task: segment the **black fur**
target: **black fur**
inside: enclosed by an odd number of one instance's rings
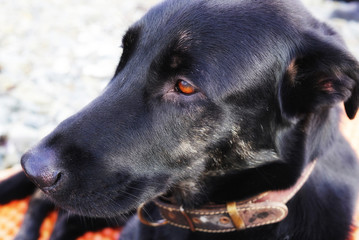
[[[101,95],[81,111],[63,122],[32,150],[23,156],[22,163],[26,174],[59,206],[71,212],[85,216],[106,218],[119,216],[135,209],[142,203],[164,194],[171,195],[186,208],[194,208],[208,202],[224,202],[243,199],[265,191],[288,188],[296,182],[304,167],[311,161],[318,159],[316,167],[308,182],[288,204],[289,214],[281,223],[225,234],[196,233],[170,226],[153,228],[142,225],[135,216],[128,221],[121,239],[243,239],[346,240],[349,233],[357,194],[358,166],[355,154],[339,132],[339,104],[344,102],[348,118],[354,118],[359,106],[359,65],[334,30],[313,18],[299,2],[292,0],[195,0],[169,0],[155,7],[130,28],[123,41],[124,51],[114,77]],[[194,92],[189,94],[179,92],[179,81],[186,81],[194,86]],[[147,210],[152,215],[159,215],[155,207]]]

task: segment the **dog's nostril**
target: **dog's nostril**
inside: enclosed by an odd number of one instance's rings
[[[60,180],[62,176],[62,174],[60,171],[57,175],[57,176],[53,185],[57,184]]]
[[[34,178],[34,179],[38,185],[42,188],[49,187],[53,186],[60,181],[62,174],[61,172],[48,170],[46,171],[45,169],[39,176],[35,177]]]

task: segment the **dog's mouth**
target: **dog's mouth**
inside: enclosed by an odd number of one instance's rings
[[[59,175],[58,183],[48,188],[42,188],[42,191],[57,205],[67,210],[72,213],[92,217],[117,217],[137,209],[140,204],[150,201],[160,196],[170,196],[171,193],[168,189],[166,184],[167,180],[161,179],[163,180],[149,180],[145,178],[132,179],[120,184],[105,182],[105,181],[101,184],[97,183],[75,184],[71,187],[62,185],[61,180],[64,176]]]

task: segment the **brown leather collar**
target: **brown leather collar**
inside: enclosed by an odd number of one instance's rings
[[[197,231],[213,233],[219,233],[228,232],[276,223],[281,221],[288,215],[288,209],[286,204],[301,188],[307,180],[315,167],[316,161],[313,161],[305,168],[295,185],[288,189],[276,191],[269,191],[243,201],[237,202],[232,202],[220,205],[211,204],[205,205],[201,208],[188,210],[174,204],[169,203],[159,198],[155,199],[154,202],[157,206],[164,220],[155,223],[147,221],[142,214],[143,204],[138,208],[138,215],[141,222],[147,225],[154,226],[159,226],[168,224],[193,231]]]

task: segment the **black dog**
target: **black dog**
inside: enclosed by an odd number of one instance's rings
[[[280,0],[195,0],[169,0],[155,7],[129,29],[123,40],[124,51],[114,77],[101,95],[81,111],[63,122],[34,148],[23,156],[21,162],[27,176],[58,206],[78,215],[102,218],[113,218],[132,211],[144,203],[150,203],[129,220],[120,239],[247,239],[346,240],[350,231],[358,184],[358,165],[355,155],[338,130],[339,109],[338,104],[344,101],[346,114],[353,119],[359,107],[359,64],[347,50],[339,36],[329,27],[313,18],[298,1]],[[23,175],[18,175],[19,182],[0,192],[1,196],[14,192],[14,186],[24,184]],[[165,218],[160,227],[147,226],[139,222],[139,217],[144,223]]]

